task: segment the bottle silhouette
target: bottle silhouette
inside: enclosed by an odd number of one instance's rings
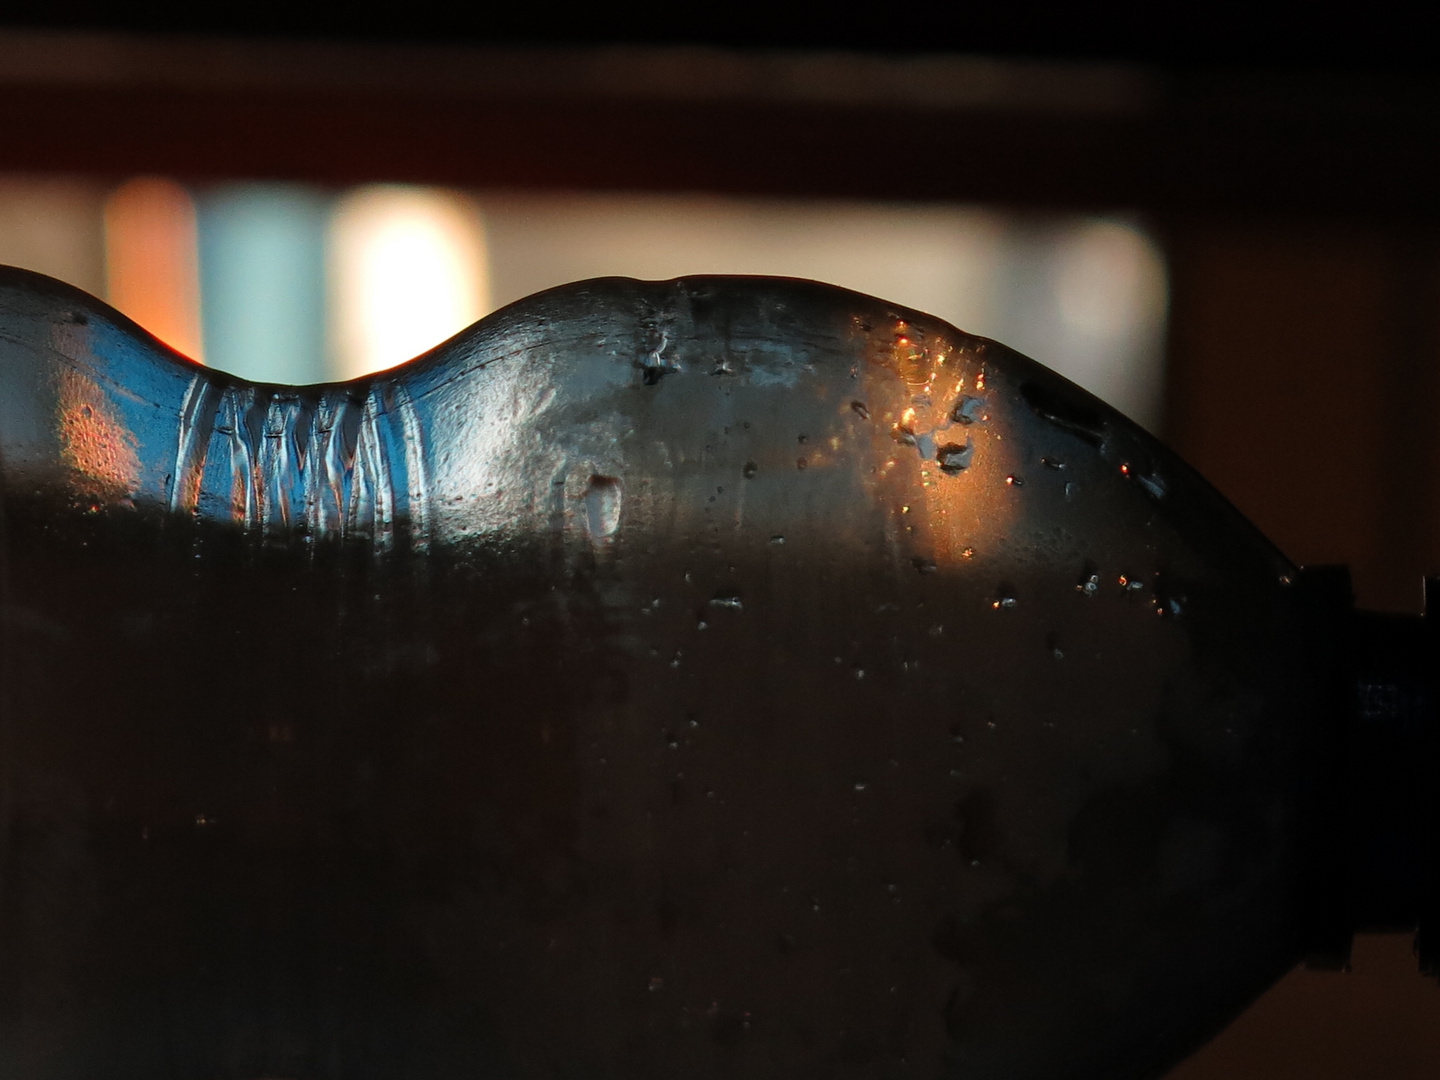
[[[777,278],[583,281],[514,304],[410,364],[347,384],[256,386],[180,358],[100,302],[51,280],[11,269],[0,280],[0,1075],[48,1080],[312,1078],[1143,1077],[1177,1061],[1312,949],[1342,946],[1355,915],[1334,793],[1344,761],[1344,581],[1309,583],[1191,470],[1113,410],[1034,362],[927,316],[829,286]],[[1430,707],[1422,694],[1371,711],[1414,719]]]

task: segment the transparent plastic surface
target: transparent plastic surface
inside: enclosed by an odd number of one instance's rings
[[[1294,962],[1299,783],[1306,727],[1289,564],[1184,465],[1114,411],[1029,359],[915,312],[813,282],[762,278],[585,281],[520,301],[410,364],[352,384],[253,386],[175,356],[100,302],[45,278],[10,270],[0,282],[0,467],[3,471],[3,784],[0,797],[0,1074],[39,1078],[194,1077],[1136,1077],[1152,1075],[1207,1037]]]

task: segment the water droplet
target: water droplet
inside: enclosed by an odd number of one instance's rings
[[[696,631],[703,631],[709,628],[709,623],[703,619],[702,619],[697,622]]]
[[[194,819],[196,827],[201,828],[207,827],[215,824],[216,818],[205,813],[197,813]]]
[[[725,358],[716,362],[710,373],[711,376],[721,377],[734,375],[735,371],[729,359]]]
[[[741,596],[736,593],[719,593],[708,601],[709,605],[730,610],[739,611],[743,608]]]
[[[973,456],[973,445],[968,441],[963,445],[951,443],[940,446],[937,450],[936,459],[942,470],[947,473],[956,473],[970,466]]]
[[[1087,565],[1076,586],[1076,590],[1086,597],[1093,597],[1098,592],[1100,584],[1100,577],[1097,571]]]
[[[858,793],[866,791],[868,786],[866,781],[862,780],[856,780],[853,784],[853,790]]]
[[[1073,500],[1078,492],[1078,485],[1073,482],[1067,482],[1064,487],[1064,495],[1067,500]]]
[[[1053,470],[1061,470],[1067,467],[1062,460],[1049,457],[1042,457],[1041,462],[1043,467]]]
[[[1005,483],[1009,486],[1017,487],[1022,487],[1024,484],[1024,480],[1020,476],[1012,474],[1006,477]]]
[[[745,463],[742,469],[742,476],[747,479],[754,477],[758,471],[758,467],[755,462],[751,461]]]
[[[912,565],[916,571],[923,574],[934,573],[937,568],[935,560],[919,556],[915,556],[911,561]]]
[[[675,373],[679,370],[678,366],[653,354],[645,362],[638,364],[641,370],[643,384],[649,386],[657,386],[665,376]]]
[[[786,539],[784,535],[780,534],[776,534],[770,537],[769,542],[770,544],[778,546],[786,544]]]
[[[623,498],[621,482],[616,478],[593,474],[589,479],[584,497],[587,530],[592,540],[603,541],[613,537],[619,528]]]
[[[858,681],[863,680],[866,674],[864,667],[855,666],[853,669],[854,678]]]
[[[901,419],[892,427],[892,438],[901,445],[914,446],[916,442],[914,427],[915,417],[915,409],[907,408],[902,415]]]
[[[867,420],[871,417],[867,406],[863,402],[856,400],[851,402],[851,409],[863,420]]]
[[[961,557],[967,559],[973,558],[975,554],[975,549],[972,547],[964,547],[960,553]]]
[[[928,632],[931,637],[937,637],[942,636],[944,632],[944,628],[943,624],[935,624],[930,627]]]
[[[968,425],[981,419],[984,402],[982,398],[966,395],[952,408],[951,419],[955,422]],[[983,387],[983,382],[976,384]]]

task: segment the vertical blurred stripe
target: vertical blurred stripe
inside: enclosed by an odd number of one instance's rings
[[[335,377],[347,379],[397,365],[441,343],[486,313],[490,305],[488,258],[481,218],[475,205],[457,193],[433,189],[384,185],[354,189],[341,199],[332,218],[328,254],[331,369]]]
[[[1158,430],[1163,408],[1163,339],[1168,313],[1168,271],[1160,248],[1140,227],[1124,221],[1093,219],[1073,226],[1054,254],[1053,296],[1064,330],[1065,344],[1055,349],[1070,367],[1069,376],[1152,431]]]
[[[325,335],[325,239],[330,201],[322,194],[299,184],[233,184],[202,193],[197,200],[202,311],[206,360],[210,365],[260,382],[314,383],[327,379]]]
[[[104,214],[107,298],[111,304],[180,353],[203,362],[195,209],[189,193],[174,181],[158,178],[139,178],[120,186],[107,199]]]
[[[0,265],[16,266],[46,274],[98,296],[105,292],[105,252],[103,222],[105,194],[103,186],[91,181],[59,177],[0,177]]]
[[[997,301],[992,323],[981,332],[1037,359],[1108,402],[1151,431],[1158,430],[1163,410],[1164,380],[1164,336],[1168,307],[1168,270],[1161,250],[1140,224],[1119,219],[1070,217],[1028,219],[1015,217],[991,269]]]

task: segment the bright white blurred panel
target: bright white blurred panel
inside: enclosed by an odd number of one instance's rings
[[[474,205],[458,194],[434,189],[385,185],[354,189],[341,198],[330,224],[328,258],[331,370],[335,378],[348,379],[396,365],[428,350],[466,327],[491,309],[484,230]]]
[[[207,363],[245,378],[264,382],[305,383],[322,381],[328,377],[325,342],[325,240],[330,200],[315,190],[300,185],[250,183],[227,185],[201,193],[197,200],[203,329]]]
[[[1153,430],[1162,414],[1163,344],[1167,289],[1164,261],[1144,230],[1129,222],[1075,216],[1042,218],[957,206],[762,201],[688,196],[576,196],[492,195],[483,197],[494,300],[502,304],[571,280],[610,275],[662,279],[691,274],[761,274],[805,277],[837,284],[934,314],[965,330],[1002,341],[1068,376]]]
[[[1163,412],[1164,373],[1163,359],[1168,300],[1167,270],[1158,246],[1138,224],[1117,219],[1068,217],[1055,219],[1015,219],[993,270],[998,300],[991,328],[981,331],[1054,368],[1152,431],[1157,431]]]

